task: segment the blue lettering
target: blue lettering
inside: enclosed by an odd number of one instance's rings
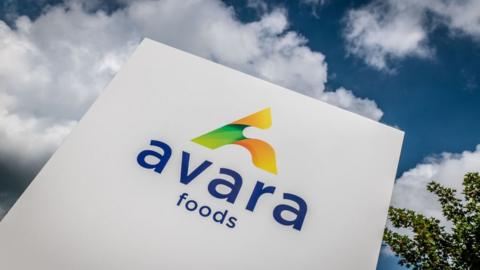
[[[293,201],[297,203],[300,209],[297,209],[289,205],[282,204],[275,207],[273,213],[274,219],[279,223],[286,226],[290,226],[293,225],[293,228],[299,231],[301,230],[307,210],[307,205],[303,199],[293,194],[288,193],[284,193],[284,199]],[[296,215],[296,218],[292,220],[287,220],[282,217],[282,212],[288,211]]]
[[[273,217],[280,225],[291,226],[296,230],[301,231],[307,212],[307,204],[302,198],[296,195],[288,193],[284,193],[282,198],[296,203],[298,207],[295,207],[288,204],[279,204],[273,210]],[[214,197],[220,199],[226,199],[227,202],[234,204],[241,190],[243,183],[241,175],[235,171],[227,168],[220,168],[219,173],[231,177],[231,181],[221,178],[212,179],[208,185],[208,192]],[[165,168],[172,155],[172,148],[167,144],[157,140],[151,140],[149,145],[161,148],[160,152],[148,149],[140,152],[137,157],[137,162],[142,168],[151,169],[160,174]],[[224,224],[230,228],[236,227],[237,217],[228,217],[228,210],[212,212],[214,211],[207,205],[199,206],[195,200],[188,200],[189,193],[182,193],[177,202],[177,206],[180,206],[183,202],[186,209],[193,212],[197,210],[202,217],[206,217],[211,216],[214,222]],[[180,183],[187,185],[197,178],[201,174],[212,165],[211,161],[205,160],[190,171],[190,153],[182,150],[182,156],[180,174]],[[266,194],[275,194],[276,186],[266,186],[262,181],[258,181],[255,185],[245,208],[249,211],[254,212],[260,198]],[[285,216],[287,212],[291,215]],[[290,218],[293,214],[294,218]]]
[[[150,145],[158,147],[163,150],[163,154],[157,152],[153,150],[145,150],[139,153],[137,157],[137,161],[139,165],[147,169],[154,169],[154,171],[160,174],[163,170],[168,162],[171,156],[172,150],[167,144],[160,141],[152,140],[150,143]],[[158,159],[158,163],[149,163],[145,160],[148,156],[152,156]]]
[[[259,181],[258,181],[255,186],[253,191],[247,204],[246,209],[253,212],[260,197],[265,194],[274,194],[276,188],[273,186],[268,186],[264,187],[264,183]]]
[[[181,172],[180,175],[180,182],[186,185],[188,184],[200,174],[208,168],[208,167],[213,163],[207,160],[204,161],[190,173],[188,173],[189,169],[190,154],[187,152],[183,151],[182,154]]]
[[[219,173],[231,176],[234,180],[233,183],[221,178],[212,180],[208,185],[208,189],[211,195],[217,198],[222,199],[227,199],[227,201],[233,204],[235,201],[239,193],[243,183],[242,178],[238,173],[232,170],[225,168],[221,168]],[[228,193],[223,194],[218,191],[217,187],[221,185],[231,189]]]

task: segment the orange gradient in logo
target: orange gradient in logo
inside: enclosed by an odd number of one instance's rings
[[[271,112],[271,108],[267,108],[245,117],[195,138],[191,141],[211,149],[216,149],[225,145],[231,145],[233,144],[241,146],[248,150],[251,156],[253,164],[257,167],[273,174],[277,174],[276,159],[275,152],[272,146],[263,140],[244,137],[243,130],[249,127],[254,127],[262,129],[267,129],[271,127],[272,123]]]

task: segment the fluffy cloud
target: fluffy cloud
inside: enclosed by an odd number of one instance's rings
[[[87,14],[77,7],[73,7],[70,11],[60,8],[52,9],[33,23],[27,17],[21,17],[16,20],[16,29],[12,29],[0,20],[0,128],[0,160],[1,164],[21,174],[23,179],[18,185],[25,186],[32,176],[56,148],[106,84],[116,72],[139,41],[138,35],[130,33],[130,28],[122,29],[124,20],[118,13],[108,16],[102,13]],[[7,181],[10,186],[19,179],[2,179],[2,183]]]
[[[430,57],[435,50],[428,44],[428,34],[439,24],[447,26],[451,31],[452,35],[466,35],[480,41],[480,1],[474,0],[465,0],[461,1],[451,0],[444,1],[430,0],[421,1],[411,0],[391,0],[383,1],[376,0],[360,8],[351,10],[346,14],[346,28],[344,34],[347,44],[348,52],[361,58],[369,65],[377,69],[390,70],[390,61],[412,56],[421,57]]]
[[[366,63],[378,69],[387,69],[387,60],[402,58],[408,56],[416,56],[425,57],[429,55],[430,51],[426,45],[426,38],[427,34],[422,21],[423,18],[420,11],[402,1],[390,0],[386,2],[373,3],[363,8],[356,10],[351,10],[347,15],[347,26],[345,32],[348,52],[363,58]]]
[[[468,172],[480,171],[480,146],[479,144],[474,152],[466,151],[460,154],[444,153],[439,156],[426,158],[425,162],[406,172],[396,181],[392,199],[392,206],[411,209],[419,212],[425,215],[435,217],[445,222],[441,211],[441,207],[437,200],[437,197],[426,190],[426,185],[431,181],[436,181],[448,187],[455,188],[460,193],[463,189],[462,183],[464,174]]]
[[[383,111],[378,108],[373,100],[359,98],[354,96],[352,92],[342,87],[333,92],[324,92],[320,97],[320,99],[326,102],[339,107],[348,109],[352,111],[361,112],[365,116],[372,119],[380,119],[383,115]]]
[[[307,40],[295,32],[288,31],[288,24],[285,11],[278,9],[266,14],[259,21],[244,24],[235,19],[234,11],[215,1],[184,1],[162,2],[137,2],[130,5],[127,11],[127,16],[130,22],[141,30],[142,35],[148,36],[179,48],[263,78],[312,96],[317,97],[322,94],[327,77],[327,66],[321,53],[311,51],[305,44]]]
[[[64,5],[50,8],[34,21],[26,17],[17,18],[13,29],[0,20],[0,141],[0,162],[8,167],[35,172],[56,148],[138,44],[143,35],[293,89],[378,120],[382,113],[373,101],[357,98],[349,91],[342,89],[332,92],[324,92],[327,78],[327,65],[323,54],[313,51],[306,46],[307,40],[296,32],[289,31],[285,10],[277,9],[263,14],[259,20],[249,23],[243,23],[236,19],[234,11],[221,2],[212,0],[182,1],[167,0],[163,1],[124,1],[125,7],[108,14],[101,11],[93,12],[95,1],[86,6],[77,1],[71,1]]]
[[[478,41],[480,41],[480,1],[474,0],[466,0],[458,1],[454,0],[446,1],[435,1],[431,0],[427,3],[427,7],[438,15],[440,20],[448,26],[452,30],[452,34],[468,35]]]

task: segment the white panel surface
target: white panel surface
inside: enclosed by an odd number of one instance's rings
[[[0,269],[17,270],[154,270],[219,269],[242,270],[319,270],[374,270],[376,265],[403,137],[400,131],[300,94],[150,40],[145,39],[131,58],[113,80],[0,224]],[[246,128],[245,137],[262,139],[275,149],[278,173],[274,174],[253,166],[249,151],[237,145],[229,145],[213,150],[191,141],[196,137],[266,108],[271,108],[272,125],[269,129]],[[280,204],[298,205],[282,198],[285,192],[302,197],[308,207],[301,230],[281,224],[273,218],[273,209]],[[219,173],[219,168],[229,168],[242,176],[243,184],[234,203],[212,196],[207,189],[210,181],[216,178],[231,179]],[[139,153],[148,149],[162,151],[150,144],[151,139],[161,141],[171,146],[172,155],[161,174],[140,166],[136,159]],[[186,200],[192,200],[215,211],[226,211],[237,220],[234,228],[215,222],[212,217],[202,217],[198,211],[188,211],[185,207]],[[187,185],[180,183],[183,150],[190,154],[190,171],[207,159],[213,164]],[[257,180],[275,188],[275,193],[261,196],[253,212],[245,209]],[[178,206],[179,196],[187,192],[189,197]],[[285,214],[287,220],[296,216]],[[149,163],[157,161],[149,157]]]

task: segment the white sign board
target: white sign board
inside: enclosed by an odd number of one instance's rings
[[[264,81],[150,40],[144,40],[137,50],[59,149],[45,166],[0,225],[0,269],[17,270],[108,270],[172,270],[199,269],[262,270],[375,269],[403,136],[403,132]]]

